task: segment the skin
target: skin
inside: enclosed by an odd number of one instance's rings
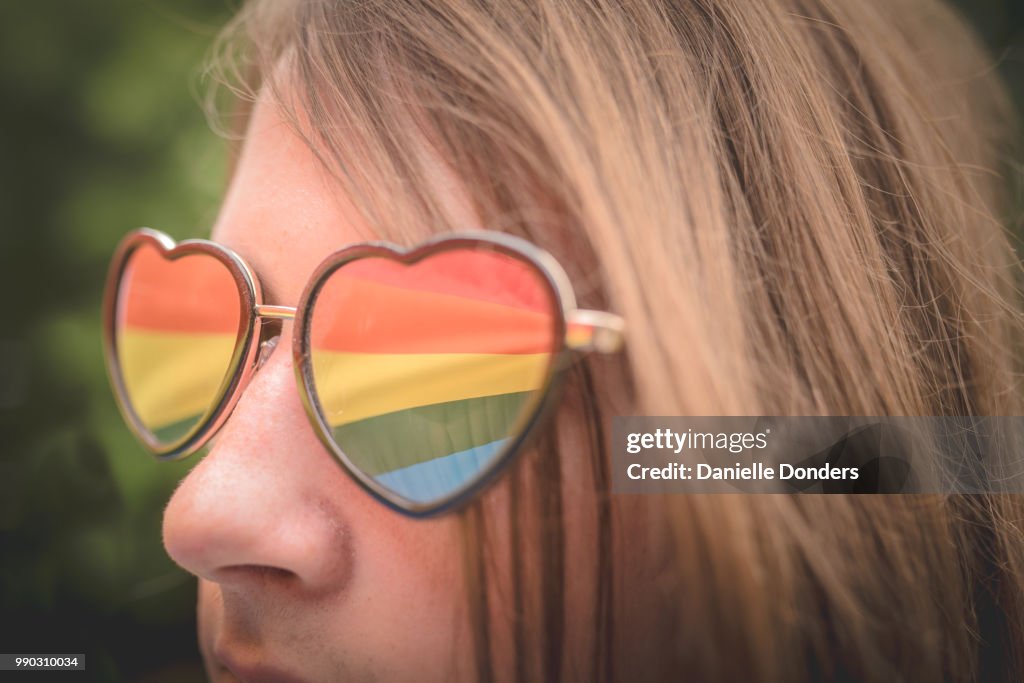
[[[163,530],[165,547],[174,561],[199,578],[198,614],[200,646],[211,681],[448,680],[465,677],[471,663],[469,643],[456,518],[414,520],[392,512],[359,488],[318,442],[301,404],[293,375],[289,322],[274,352],[245,389],[232,416],[218,434],[209,453],[181,483],[166,508]],[[253,268],[263,283],[267,303],[294,306],[315,267],[334,250],[373,235],[316,159],[265,98],[257,104],[239,163],[211,238],[237,251]]]

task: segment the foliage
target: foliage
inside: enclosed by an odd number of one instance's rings
[[[217,2],[49,2],[4,4],[0,29],[7,56],[0,63],[4,118],[0,205],[6,223],[0,231],[0,280],[9,324],[0,334],[0,652],[86,653],[88,677],[109,681],[202,680],[194,629],[195,582],[167,558],[161,546],[160,519],[164,503],[189,463],[156,466],[126,432],[110,395],[102,360],[99,304],[107,260],[121,234],[143,223],[164,229],[179,238],[207,233],[224,183],[225,144],[210,131],[194,95],[204,54],[231,8]]]

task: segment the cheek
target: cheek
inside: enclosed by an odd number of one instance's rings
[[[367,519],[357,542],[360,559],[349,606],[353,608],[349,615],[339,615],[338,623],[351,623],[350,618],[358,613],[359,627],[367,637],[385,647],[401,642],[399,650],[411,665],[436,659],[440,652],[452,658],[453,644],[467,642],[466,597],[458,519],[452,517],[436,520],[409,520],[387,510],[376,510],[372,520]]]
[[[320,608],[331,612],[317,635],[325,648],[332,648],[348,662],[359,661],[380,680],[441,681],[471,680],[473,634],[469,626],[461,543],[458,538],[458,520],[451,517],[435,521],[408,520],[386,510],[377,509],[371,517],[354,522],[360,527],[355,548],[359,558],[349,594],[338,603],[324,603]]]

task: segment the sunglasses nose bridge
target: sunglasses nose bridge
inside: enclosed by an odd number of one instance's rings
[[[263,304],[255,306],[255,313],[257,317],[275,320],[293,320],[296,315],[297,309],[293,307],[270,305],[264,305]]]
[[[259,349],[256,362],[256,369],[261,368],[267,361],[280,340],[284,325],[289,321],[294,320],[296,313],[296,308],[283,306],[267,305],[256,305],[255,314],[261,322],[259,336]]]

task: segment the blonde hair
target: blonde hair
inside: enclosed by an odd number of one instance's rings
[[[595,616],[585,627],[566,619],[565,548],[557,435],[546,437],[510,478],[514,553],[516,674],[520,679],[635,679],[683,673],[697,680],[967,680],[1024,676],[1024,550],[1022,505],[1012,497],[677,496],[626,502],[609,494],[604,431],[611,414],[961,415],[1019,413],[1017,262],[1001,224],[999,157],[1013,116],[978,42],[948,9],[934,2],[793,0],[359,0],[254,1],[241,11],[221,43],[234,53],[225,81],[272,91],[380,236],[406,242],[456,227],[436,188],[446,173],[458,179],[483,226],[524,235],[566,263],[584,306],[620,311],[629,321],[624,356],[581,366],[557,423],[587,427],[593,451]],[[491,511],[479,503],[464,513],[480,679],[493,677],[484,555]],[[623,584],[621,534],[645,528],[657,579],[642,588]],[[593,672],[568,666],[565,641],[589,638]],[[655,613],[623,616],[637,590],[658,595]]]

